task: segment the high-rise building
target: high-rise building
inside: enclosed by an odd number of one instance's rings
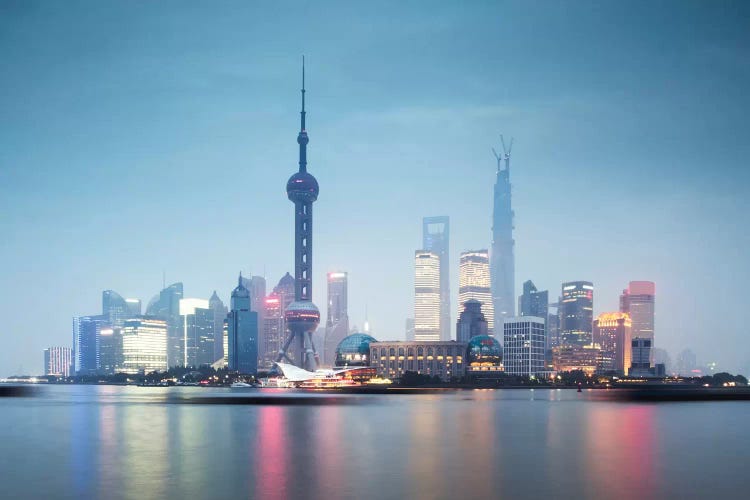
[[[168,367],[178,366],[182,366],[184,361],[183,348],[184,325],[180,313],[179,305],[180,301],[183,297],[183,285],[180,281],[161,290],[159,294],[152,298],[146,309],[146,315],[160,318],[166,321],[168,326],[167,348]]]
[[[102,315],[107,323],[114,327],[121,327],[126,319],[131,316],[131,309],[126,300],[120,295],[112,290],[106,290],[102,292]]]
[[[633,337],[631,343],[631,361],[629,373],[630,376],[646,376],[655,375],[655,371],[652,371],[652,366],[651,362],[652,356],[652,347],[653,341],[649,338],[645,338]]]
[[[333,366],[335,362],[336,348],[343,339],[349,335],[349,323],[347,306],[348,296],[348,277],[346,272],[337,271],[327,273],[327,293],[328,297],[327,308],[327,317],[325,331],[323,351],[323,363]]]
[[[68,347],[50,347],[44,350],[44,374],[48,376],[67,377],[71,375],[70,371],[72,363],[72,350]]]
[[[122,327],[113,327],[107,324],[101,327],[99,333],[99,365],[98,372],[107,375],[112,375],[122,366],[123,358]]]
[[[209,307],[213,312],[213,317],[214,325],[213,329],[214,335],[214,350],[212,363],[224,357],[223,338],[223,324],[228,312],[227,308],[218,296],[217,292],[215,290],[209,300]]]
[[[141,316],[141,311],[142,305],[141,300],[137,298],[126,298],[125,301],[128,309],[129,317]]]
[[[251,310],[251,304],[250,291],[244,286],[240,275],[237,287],[232,291],[231,298],[230,311],[227,317],[228,331],[228,368],[245,374],[256,374],[258,367],[258,314]]]
[[[423,217],[423,249],[429,251],[438,256],[440,269],[439,284],[439,296],[440,300],[439,309],[439,322],[440,340],[447,341],[451,340],[450,295],[450,278],[449,240],[450,232],[449,217],[445,216]]]
[[[214,361],[214,312],[209,306],[209,301],[205,299],[191,298],[182,298],[179,303],[180,314],[183,324],[182,367],[198,367],[204,365],[211,365]]]
[[[633,338],[654,339],[655,307],[655,286],[654,282],[646,281],[631,281],[620,297],[620,311],[629,314],[632,321],[632,332]]]
[[[475,299],[468,299],[464,304],[464,310],[460,313],[456,328],[456,341],[464,343],[468,343],[470,339],[476,336],[484,335],[488,335],[488,323],[482,311],[483,304],[479,301]]]
[[[116,371],[131,374],[145,374],[155,371],[167,371],[167,343],[168,325],[166,320],[145,316],[125,320],[122,330],[122,364]]]
[[[297,141],[299,145],[299,170],[290,177],[286,185],[288,199],[294,203],[295,211],[295,301],[285,309],[285,320],[290,333],[289,337],[275,359],[280,362],[285,356],[289,362],[296,362],[300,367],[313,370],[317,368],[319,360],[312,338],[312,333],[320,323],[320,314],[318,308],[312,303],[313,225],[313,203],[318,199],[319,187],[317,180],[307,170],[307,145],[309,140],[305,124],[306,113],[305,106],[304,60],[303,60],[302,83],[301,93],[302,97],[301,123]]]
[[[480,302],[482,311],[486,319],[489,333],[494,333],[494,306],[492,297],[489,262],[489,254],[487,249],[463,252],[460,256],[459,271],[459,316],[462,312],[464,304],[470,299],[474,299]]]
[[[505,318],[503,326],[503,360],[505,373],[510,375],[531,376],[540,376],[545,369],[545,318],[530,316],[523,316],[521,317]]]
[[[600,360],[596,369],[601,372],[615,372],[622,375],[627,375],[631,365],[632,343],[631,331],[632,323],[628,314],[619,312],[601,313],[593,323],[593,340],[600,348]]]
[[[441,340],[441,325],[440,266],[440,259],[438,255],[432,252],[418,249],[415,253],[415,284],[414,337],[417,342]]]
[[[263,320],[260,339],[260,367],[267,370],[271,369],[280,349],[282,348],[286,336],[285,325],[283,314],[283,306],[281,297],[275,293],[273,293],[265,298]]]
[[[545,319],[545,340],[546,344],[545,349],[549,348],[549,300],[548,290],[539,291],[531,280],[527,280],[523,285],[523,294],[518,298],[519,316],[531,316]]]
[[[593,283],[584,281],[562,283],[562,299],[560,303],[560,331],[562,346],[579,346],[590,345],[592,341],[593,309]]]
[[[96,374],[99,368],[99,351],[100,333],[101,329],[108,326],[108,322],[104,316],[98,315],[96,316],[90,316],[76,317],[73,322],[74,340],[75,370],[76,374],[85,375],[89,375]]]
[[[503,140],[504,157],[496,154],[497,164],[496,181],[494,187],[493,221],[492,232],[491,265],[491,277],[495,319],[499,324],[501,318],[515,316],[515,294],[514,290],[515,276],[513,225],[514,214],[511,203],[510,162],[510,155],[512,147],[512,139],[510,145],[507,149]],[[502,168],[503,159],[506,165]]]

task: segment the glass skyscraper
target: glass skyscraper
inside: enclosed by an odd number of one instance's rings
[[[423,250],[431,252],[438,256],[440,269],[439,280],[439,324],[440,340],[447,341],[451,339],[450,298],[450,279],[449,238],[450,234],[449,217],[445,216],[423,217]]]
[[[432,252],[418,249],[415,253],[415,287],[414,320],[414,338],[417,342],[441,340],[441,316],[440,273],[441,265],[439,256]]]
[[[492,299],[489,259],[489,252],[484,249],[464,252],[460,254],[459,269],[459,291],[458,295],[459,307],[459,316],[463,311],[465,303],[470,299],[474,299],[480,302],[482,311],[487,322],[488,330],[491,335],[494,331],[494,307]]]
[[[579,346],[590,345],[593,340],[592,336],[593,316],[593,283],[585,281],[562,283],[562,300],[559,305],[560,313],[560,325],[561,345],[566,346]]]
[[[250,291],[243,285],[241,275],[237,287],[232,291],[231,298],[230,311],[227,318],[228,328],[228,368],[244,374],[256,374],[258,367],[258,313],[251,311],[251,304]]]
[[[349,335],[348,300],[348,276],[346,272],[328,272],[327,277],[327,317],[325,329],[325,334],[323,350],[323,363],[333,366],[336,359],[336,348],[343,339]]]

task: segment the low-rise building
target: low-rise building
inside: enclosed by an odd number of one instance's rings
[[[397,379],[407,372],[414,372],[420,374],[439,377],[443,382],[464,377],[464,357],[466,352],[467,344],[453,341],[416,341],[412,342],[396,341],[386,342],[371,342],[369,346],[370,350],[370,364],[376,368],[378,377],[393,379]]]

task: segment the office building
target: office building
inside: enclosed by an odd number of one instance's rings
[[[213,359],[212,363],[224,357],[223,325],[228,313],[228,309],[223,302],[218,296],[217,292],[215,290],[209,300],[209,307],[213,312],[213,321],[214,325],[213,329],[214,335],[214,346]]]
[[[654,339],[655,307],[655,286],[654,282],[646,281],[631,281],[620,297],[620,312],[626,313],[630,316],[632,323],[632,334],[633,338]]]
[[[512,147],[512,139],[510,145],[507,149],[503,140],[503,156],[496,155],[497,164],[496,181],[494,187],[491,258],[491,273],[492,291],[494,306],[494,319],[500,324],[502,318],[515,316],[515,294],[514,290],[515,280],[514,243],[513,235],[514,223],[514,214],[511,203],[510,164],[510,155]],[[502,164],[504,160],[504,169]]]
[[[631,362],[631,319],[627,313],[611,312],[599,315],[593,324],[593,335],[594,343],[599,345],[601,351],[597,369],[601,373],[608,373],[612,372],[622,375],[627,375]]]
[[[414,337],[416,342],[429,341],[441,341],[441,308],[440,281],[441,277],[440,270],[440,257],[432,252],[418,249],[415,253],[415,297],[414,310],[415,332]]]
[[[122,327],[113,327],[107,324],[101,327],[99,333],[99,364],[98,373],[106,375],[111,375],[117,372],[118,368],[122,366],[123,360]]]
[[[439,340],[447,341],[451,339],[450,298],[450,280],[449,238],[450,232],[449,217],[445,216],[423,217],[423,250],[431,252],[437,256],[439,261]]]
[[[337,271],[327,273],[327,317],[324,336],[323,351],[323,363],[327,365],[333,365],[336,360],[336,349],[342,340],[349,335],[349,322],[347,306],[348,296],[348,277],[346,272]]]
[[[480,302],[482,311],[487,322],[489,334],[494,333],[494,308],[492,297],[488,250],[463,251],[460,256],[459,269],[459,316],[463,311],[463,306],[468,300],[473,299]]]
[[[266,370],[270,370],[273,366],[274,361],[286,338],[282,298],[278,295],[274,293],[265,298],[263,321],[261,332],[260,362],[259,366]]]
[[[100,332],[102,328],[109,326],[105,317],[100,314],[95,316],[86,316],[74,318],[73,324],[74,342],[75,372],[80,375],[92,375],[97,373],[99,368],[99,352]]]
[[[126,298],[125,300],[128,311],[128,317],[135,317],[141,315],[142,308],[142,304],[140,299],[134,298]]]
[[[120,295],[112,290],[106,290],[102,292],[102,315],[104,318],[105,322],[114,327],[121,327],[123,324],[125,319],[129,318],[131,314],[131,309],[126,300]]]
[[[211,365],[214,361],[214,312],[209,306],[209,301],[205,299],[191,298],[182,298],[179,303],[180,314],[183,324],[183,344],[181,349],[183,357],[182,366],[195,368],[205,365]]]
[[[453,341],[418,341],[412,342],[391,341],[387,342],[370,342],[370,364],[376,368],[378,377],[393,379],[397,379],[407,372],[413,372],[430,376],[436,376],[443,381],[449,381],[453,379],[459,379],[464,376],[464,361],[467,345]]]
[[[255,374],[258,369],[258,314],[251,310],[251,300],[249,290],[244,286],[240,275],[237,286],[233,291],[231,295],[230,311],[227,318],[228,330],[228,365],[229,369],[245,374]]]
[[[584,281],[562,283],[562,299],[560,303],[560,332],[562,346],[579,346],[590,345],[593,340],[592,334],[593,316],[593,283]]]
[[[520,316],[522,317],[505,318],[503,326],[503,361],[506,374],[520,376],[539,377],[545,370],[545,318],[531,316]]]
[[[166,321],[168,326],[168,334],[167,341],[168,345],[167,356],[169,367],[178,366],[182,366],[184,362],[183,347],[184,328],[183,321],[180,315],[179,303],[183,296],[183,283],[177,282],[161,290],[149,303],[146,309],[146,315],[160,318]]]
[[[599,349],[597,345],[590,344],[582,346],[559,346],[552,349],[552,353],[553,367],[555,371],[560,372],[582,371],[587,375],[592,375],[596,372],[599,361]]]
[[[44,372],[45,376],[67,377],[71,375],[72,357],[72,352],[71,348],[65,347],[50,347],[44,350]]]
[[[145,316],[125,320],[122,330],[122,364],[116,371],[131,374],[147,374],[151,372],[167,370],[167,347],[168,325],[166,320]]]
[[[483,336],[488,335],[488,323],[482,311],[482,303],[474,299],[469,299],[464,304],[464,310],[460,313],[456,328],[456,341],[463,343],[468,343],[471,338],[478,336]]]
[[[628,375],[636,377],[646,377],[655,375],[656,373],[651,364],[652,354],[652,346],[653,340],[650,338],[633,337],[631,343],[631,360],[630,369]]]

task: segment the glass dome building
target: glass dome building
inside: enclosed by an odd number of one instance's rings
[[[498,340],[491,336],[487,335],[479,335],[470,339],[467,346],[467,367],[470,371],[475,370],[485,371],[486,370],[493,371],[502,370],[503,362],[503,350]]]
[[[354,333],[344,338],[338,345],[335,351],[336,355],[335,364],[336,367],[347,366],[369,366],[369,346],[371,342],[377,342],[377,340],[368,334],[360,333]]]

